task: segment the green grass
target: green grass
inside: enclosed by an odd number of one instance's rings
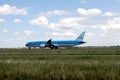
[[[120,48],[82,48],[78,49],[59,49],[55,50],[43,49],[34,49],[30,50],[26,49],[6,49],[0,50],[0,80],[120,80]]]

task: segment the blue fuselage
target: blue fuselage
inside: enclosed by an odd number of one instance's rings
[[[70,47],[81,44],[85,43],[85,42],[77,40],[68,40],[64,41],[51,41],[51,42],[54,46],[61,47]],[[48,42],[46,41],[31,41],[33,42],[29,42],[24,46],[31,47],[39,47],[43,46]]]

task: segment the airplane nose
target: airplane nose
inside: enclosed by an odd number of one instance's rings
[[[28,43],[24,46],[29,46],[29,43]]]

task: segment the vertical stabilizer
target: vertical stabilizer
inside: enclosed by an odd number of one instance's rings
[[[83,40],[84,36],[86,31],[82,32],[76,39],[77,40]]]

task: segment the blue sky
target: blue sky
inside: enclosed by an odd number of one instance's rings
[[[120,0],[46,0],[0,0],[0,43],[1,41],[0,46],[2,48],[8,47],[6,48],[19,47],[24,47],[25,43],[29,41],[46,40],[47,40],[51,38],[54,40],[71,40],[76,38],[81,32],[86,31],[85,39],[84,39],[87,43],[80,46],[109,46],[120,45]]]

